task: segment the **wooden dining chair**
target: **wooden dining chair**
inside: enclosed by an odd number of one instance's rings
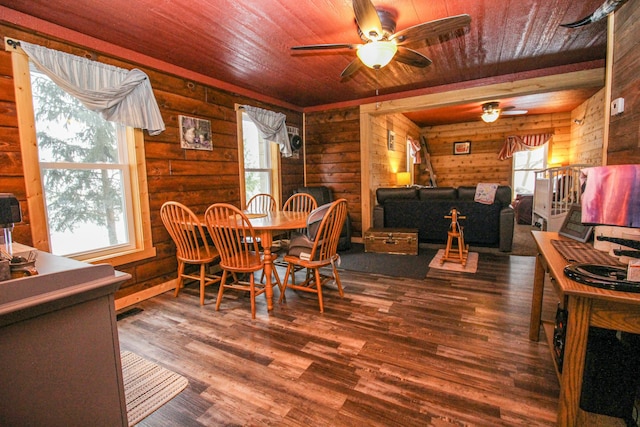
[[[281,303],[283,299],[287,288],[308,292],[317,293],[320,311],[324,311],[323,304],[322,285],[331,280],[335,280],[340,296],[343,297],[343,291],[336,265],[339,256],[337,250],[342,227],[347,215],[347,200],[339,199],[327,206],[322,206],[311,213],[310,217],[318,210],[326,210],[318,227],[308,227],[306,234],[292,240],[288,254],[284,256],[284,261],[288,263],[280,298]],[[289,276],[295,274],[295,267],[305,268],[314,274],[307,274],[306,280],[300,284],[295,284],[292,276],[292,283],[289,283]],[[321,274],[320,269],[331,265],[332,275]]]
[[[287,199],[283,207],[283,211],[289,211],[310,212],[317,208],[317,202],[315,198],[311,195],[307,193],[295,193]]]
[[[255,195],[248,201],[247,206],[247,212],[254,213],[259,213],[272,212],[277,209],[276,202],[273,196],[269,194],[265,193],[260,193]]]
[[[204,228],[195,214],[188,207],[178,202],[170,201],[163,204],[160,210],[160,215],[164,225],[176,246],[176,256],[178,264],[177,281],[175,293],[176,298],[184,284],[185,279],[198,280],[200,288],[200,304],[204,306],[205,292],[205,286],[220,282],[220,276],[207,274],[207,267],[220,257],[216,248],[208,243]],[[199,265],[199,271],[197,275],[185,272],[186,265]]]
[[[232,289],[250,292],[252,318],[255,318],[256,311],[255,304],[255,297],[265,292],[265,285],[255,280],[254,273],[264,268],[264,260],[255,237],[255,232],[246,214],[233,205],[222,203],[218,203],[210,206],[205,213],[205,222],[214,243],[220,254],[220,266],[223,270],[216,306],[218,312],[225,289]],[[247,273],[248,279],[240,280],[238,273]],[[231,273],[231,281],[227,282]]]

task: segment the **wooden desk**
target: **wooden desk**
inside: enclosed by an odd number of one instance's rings
[[[588,331],[591,326],[640,334],[640,293],[631,293],[607,290],[580,284],[566,277],[563,270],[568,263],[553,246],[550,240],[562,240],[558,233],[533,231],[533,236],[539,251],[536,262],[529,337],[534,341],[539,340],[545,272],[550,274],[552,284],[560,299],[566,299],[568,314],[562,374],[559,374],[560,382],[560,392],[557,425],[571,427],[576,425],[583,379]]]

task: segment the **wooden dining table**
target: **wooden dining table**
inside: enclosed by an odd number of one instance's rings
[[[265,263],[264,270],[266,281],[265,285],[266,289],[265,292],[267,303],[267,307],[269,311],[273,309],[273,284],[271,279],[274,266],[274,257],[271,250],[273,243],[273,237],[290,230],[301,229],[306,227],[308,212],[288,211],[272,211],[263,213],[246,212],[250,222],[261,242],[263,249]]]
[[[306,224],[309,212],[291,211],[250,212],[244,211],[256,233],[256,237],[260,239],[264,257],[264,274],[266,277],[265,292],[267,303],[267,307],[269,311],[273,309],[273,284],[271,279],[274,266],[273,262],[275,258],[272,253],[273,237],[285,233],[286,231],[306,228]],[[198,220],[206,231],[206,222],[203,215],[198,215]]]

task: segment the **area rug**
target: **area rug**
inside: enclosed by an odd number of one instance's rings
[[[474,273],[477,271],[478,257],[478,252],[470,252],[468,253],[466,265],[463,268],[462,264],[456,262],[446,261],[441,265],[440,261],[444,255],[444,249],[440,249],[430,263],[428,268],[433,268],[438,269],[459,272],[470,273]]]
[[[170,400],[183,390],[188,384],[187,379],[180,375],[155,364],[133,353],[126,351],[122,351],[121,356],[128,422],[131,427],[138,423]]]
[[[424,279],[427,273],[429,262],[436,252],[436,249],[428,249],[420,248],[418,255],[405,255],[364,252],[364,245],[360,244],[352,243],[350,250],[339,252],[340,260],[339,269],[391,276],[396,277],[403,277],[417,279]]]

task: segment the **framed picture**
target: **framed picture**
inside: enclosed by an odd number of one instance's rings
[[[390,151],[394,151],[395,149],[395,132],[390,130],[388,130],[388,150]]]
[[[581,205],[572,205],[558,233],[561,235],[568,237],[583,243],[588,240],[592,232],[593,226],[584,225],[581,220],[581,216],[582,210]]]
[[[464,141],[462,142],[454,142],[453,150],[453,154],[456,155],[461,155],[470,154],[471,150],[471,141]]]
[[[181,148],[185,149],[206,150],[212,150],[211,131],[211,126],[210,121],[186,116],[179,115],[180,140]]]

